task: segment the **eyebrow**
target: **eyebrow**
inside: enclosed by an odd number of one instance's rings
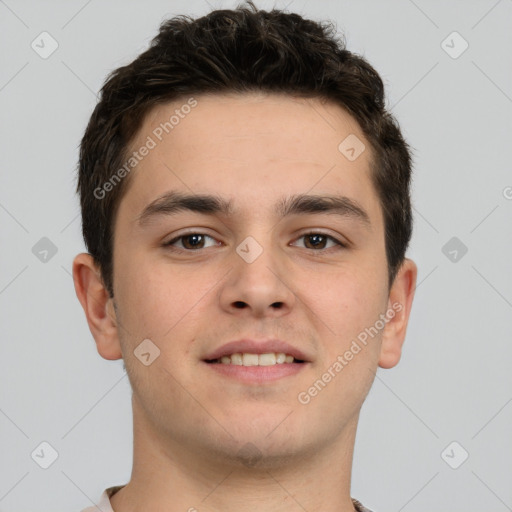
[[[215,195],[205,194],[185,194],[174,190],[161,196],[147,205],[135,219],[141,227],[157,217],[170,215],[185,211],[189,211],[209,215],[219,215],[231,216],[236,213],[232,201]],[[282,218],[290,215],[324,213],[353,218],[370,228],[371,224],[369,216],[365,210],[354,200],[342,195],[311,195],[301,194],[286,197],[277,202],[274,208],[275,215]]]

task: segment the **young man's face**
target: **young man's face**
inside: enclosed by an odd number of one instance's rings
[[[167,133],[159,129],[187,100],[157,107],[147,117],[131,149],[137,150],[152,138],[156,144],[131,173],[129,187],[122,198],[114,226],[114,309],[106,305],[118,324],[118,328],[92,327],[100,354],[111,360],[123,356],[132,386],[136,422],[166,444],[178,443],[191,452],[235,458],[252,444],[254,453],[268,461],[287,455],[314,453],[327,448],[356,427],[359,409],[371,386],[377,366],[391,367],[399,360],[415,279],[415,264],[407,260],[389,295],[383,212],[370,178],[371,149],[356,121],[337,105],[279,95],[234,95],[196,96],[197,104]],[[264,352],[301,352],[306,362],[253,367],[205,362],[221,346],[237,340],[252,340],[257,348],[264,341],[279,340],[294,348],[270,348]],[[231,204],[231,212],[206,213],[184,209],[142,213],[153,201],[169,194],[208,195]],[[303,208],[282,216],[284,207],[300,196],[344,198],[338,210],[308,212]],[[134,353],[142,341],[150,339],[144,346],[143,363]],[[337,148],[348,135],[349,147]],[[367,148],[354,159],[362,148],[353,135]],[[153,343],[161,351],[155,360]]]

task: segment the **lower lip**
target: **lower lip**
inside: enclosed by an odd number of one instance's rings
[[[249,366],[215,363],[205,363],[206,365],[222,375],[233,378],[246,383],[259,383],[271,381],[290,376],[295,375],[301,371],[308,363],[286,363],[267,366]]]

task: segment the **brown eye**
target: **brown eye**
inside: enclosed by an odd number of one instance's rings
[[[201,249],[205,248],[205,243],[206,239],[215,240],[211,237],[200,233],[189,233],[191,234],[182,235],[173,239],[165,244],[163,244],[167,247],[174,247],[178,249],[193,250]],[[181,242],[177,246],[177,242]]]
[[[308,233],[301,236],[298,240],[303,239],[305,240],[304,247],[308,249],[321,250],[335,246],[345,247],[345,245],[333,237],[322,233]],[[326,247],[329,241],[333,243],[330,247]]]
[[[187,249],[191,249],[202,248],[204,245],[204,236],[200,234],[191,234],[193,235],[188,235],[183,237],[183,243],[182,241],[183,246]]]
[[[321,249],[325,248],[325,246],[327,242],[327,236],[319,234],[314,234],[310,235],[307,235],[304,237],[306,241],[305,245],[309,248]]]

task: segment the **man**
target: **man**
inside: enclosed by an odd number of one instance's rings
[[[350,495],[351,467],[359,412],[379,368],[392,368],[399,361],[416,284],[416,265],[404,256],[411,236],[410,153],[396,122],[385,110],[382,80],[367,62],[346,50],[332,28],[283,11],[264,12],[250,3],[235,10],[217,10],[202,18],[176,17],[165,22],[147,52],[109,76],[81,143],[78,184],[87,253],[76,256],[73,267],[75,287],[100,355],[107,360],[123,358],[133,391],[134,457],[130,483],[106,489],[94,510],[122,512],[148,511],[251,512],[275,511],[342,512],[368,510]]]

